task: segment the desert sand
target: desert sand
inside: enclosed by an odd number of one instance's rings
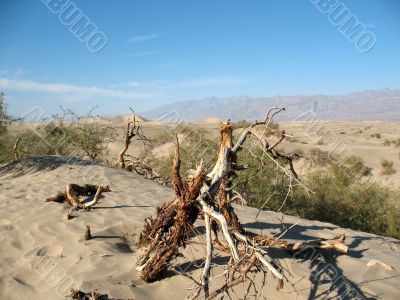
[[[182,255],[176,258],[160,280],[149,284],[139,278],[134,268],[141,251],[135,247],[137,234],[141,231],[144,219],[155,212],[155,208],[173,196],[172,189],[162,186],[131,173],[101,164],[56,156],[42,156],[13,162],[0,168],[0,299],[65,299],[71,288],[106,293],[111,297],[126,299],[184,299],[196,285],[188,275],[198,280],[201,274],[205,248],[202,233],[204,229],[201,219],[196,223],[199,234],[185,249],[181,249]],[[258,294],[252,290],[249,295],[250,299],[319,299],[398,299],[400,276],[400,241],[338,227],[331,224],[300,219],[267,211],[261,212],[256,220],[257,209],[235,206],[240,218],[248,229],[273,234],[279,233],[284,223],[287,227],[296,224],[283,238],[291,240],[305,240],[317,238],[330,238],[344,232],[349,251],[346,255],[322,251],[298,254],[294,257],[284,252],[271,252],[270,256],[283,267],[286,278],[284,289],[280,291],[275,290],[276,281],[271,275],[267,276],[265,286],[261,288],[262,277],[254,279],[258,286]],[[104,194],[99,204],[90,211],[80,211],[75,219],[67,220],[66,215],[68,209],[65,204],[44,201],[47,197],[65,189],[68,183],[109,184],[112,191]],[[210,289],[212,290],[223,282],[222,267],[213,271]],[[242,298],[249,284],[243,284],[236,287],[231,295],[233,299]],[[217,251],[212,262],[216,265],[226,263],[226,254]],[[378,260],[390,266],[394,269],[388,270],[378,265],[367,266],[371,260]],[[84,238],[86,224],[90,225],[93,237],[90,241]]]

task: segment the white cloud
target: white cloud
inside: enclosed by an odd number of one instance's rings
[[[148,89],[152,90],[163,89],[170,89],[168,90],[187,88],[208,87],[217,86],[240,85],[244,84],[250,81],[250,78],[231,77],[223,76],[218,77],[209,77],[193,78],[188,80],[182,81],[171,82],[166,80],[156,80],[147,82],[137,81],[131,81],[110,85],[109,88],[129,88]]]
[[[160,51],[148,51],[147,52],[143,52],[133,53],[126,56],[128,57],[139,57],[155,54],[162,52]]]
[[[168,81],[164,80],[156,80],[148,82],[135,81],[131,81],[110,85],[109,88],[127,88],[131,87],[135,88],[152,89],[158,89],[162,88],[167,87],[168,83]]]
[[[159,38],[159,34],[158,34],[154,33],[156,34],[141,35],[133,36],[128,39],[128,42],[131,43],[136,43],[146,41],[153,40]]]
[[[196,78],[186,81],[179,83],[180,86],[187,87],[201,87],[212,86],[233,85],[239,85],[247,83],[249,80],[248,78],[230,77],[205,77],[201,78]]]
[[[103,96],[117,98],[127,98],[131,99],[136,98],[148,98],[161,96],[157,93],[136,93],[124,92],[113,89],[93,86],[83,86],[67,84],[55,84],[41,83],[29,80],[22,80],[14,79],[0,78],[0,89],[7,90],[21,91],[43,93],[52,93],[64,95],[72,99],[77,99],[81,100],[95,96]]]

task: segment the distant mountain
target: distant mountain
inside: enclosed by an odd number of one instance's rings
[[[154,120],[159,119],[172,120],[177,119],[181,120],[194,121],[212,117],[219,118],[223,120],[230,119],[235,120],[246,119],[251,120],[263,118],[267,108],[274,106],[282,106],[286,108],[286,112],[280,115],[280,120],[292,120],[309,118],[313,114],[315,118],[322,120],[396,120],[400,121],[400,90],[387,90],[365,91],[352,93],[345,95],[336,95],[332,96],[324,95],[277,96],[265,98],[254,98],[246,96],[223,98],[214,98],[216,97],[174,103],[147,111],[142,114],[145,118]]]

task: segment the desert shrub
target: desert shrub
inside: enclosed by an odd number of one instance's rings
[[[181,174],[186,174],[191,169],[195,169],[197,165],[202,159],[204,168],[209,171],[210,171],[216,159],[217,143],[213,140],[208,139],[206,132],[202,129],[195,130],[192,130],[186,134],[180,142],[181,170]],[[153,168],[164,178],[170,178],[172,174],[172,163],[174,155],[173,153],[168,157],[157,158],[150,154],[145,157],[145,161],[150,161]],[[168,142],[175,141],[175,137],[169,132],[164,132],[163,135]]]
[[[293,150],[293,153],[297,154],[298,156],[303,157],[304,155],[304,150],[299,148],[297,148]]]
[[[288,136],[287,135],[286,139],[288,142],[293,143],[298,143],[299,141],[297,138]]]
[[[48,123],[40,125],[36,125],[30,129],[26,130],[15,135],[5,134],[1,135],[1,139],[0,150],[1,148],[0,160],[2,163],[11,161],[14,157],[14,144],[17,138],[19,141],[17,151],[20,159],[31,156],[40,155],[53,155],[74,156],[82,158],[99,159],[107,153],[108,149],[108,143],[114,139],[114,131],[109,127],[97,124],[94,119],[89,116],[85,116],[85,122],[81,122],[70,110],[63,110],[63,116],[55,115],[53,120]],[[65,122],[65,116],[72,116],[70,123]]]
[[[346,134],[346,132],[342,131],[339,133],[342,135]]]
[[[376,137],[374,138],[380,139],[381,138],[381,134],[377,133],[373,134],[371,134],[371,137]]]
[[[115,130],[108,126],[96,124],[89,124],[85,123],[87,124],[77,125],[72,127],[69,131],[70,139],[74,146],[75,150],[75,156],[82,157],[86,157],[92,160],[98,160],[102,158],[109,152],[108,144],[115,140]]]
[[[324,141],[321,139],[319,140],[318,140],[317,144],[320,145],[324,145]]]
[[[312,148],[310,151],[309,155],[306,159],[311,165],[320,166],[324,167],[331,163],[331,162],[334,158],[330,156],[330,154],[329,153],[318,148]]]
[[[258,208],[264,206],[264,209],[273,210],[278,210],[285,198],[287,193],[288,177],[281,171],[277,169],[276,164],[266,157],[262,157],[262,153],[261,149],[253,149],[252,154],[248,151],[244,149],[238,153],[238,160],[241,164],[248,165],[248,168],[240,172],[238,176],[233,179],[234,189],[241,193],[247,200],[249,205]],[[265,204],[266,199],[273,194],[272,196],[266,205]],[[285,165],[285,161],[280,161],[281,164]]]
[[[167,130],[159,133],[153,137],[151,139],[151,145],[154,147],[158,146],[163,145],[169,142],[173,142],[175,140],[175,136],[173,132],[171,131],[167,131]]]
[[[396,171],[393,167],[394,163],[393,161],[390,161],[386,159],[382,159],[381,162],[382,171],[382,175],[391,175],[396,173]]]
[[[154,147],[163,145],[170,142],[175,142],[175,136],[178,135],[182,135],[186,136],[196,130],[196,129],[191,128],[189,124],[182,122],[177,125],[173,126],[168,126],[163,130],[151,138],[151,146]]]
[[[279,124],[273,121],[270,122],[268,127],[274,130],[278,130],[279,128]]]
[[[400,148],[400,138],[397,138],[394,142],[394,144],[396,148]]]
[[[280,172],[273,163],[266,161],[262,164],[252,156],[244,153],[240,157],[252,166],[259,166],[255,169],[251,168],[241,172],[235,183],[235,188],[247,198],[250,206],[276,211],[280,209],[284,213],[298,216],[304,218],[328,222],[341,226],[396,238],[400,238],[400,211],[395,209],[396,193],[377,184],[367,185],[365,181],[366,167],[359,158],[353,157],[341,165],[333,163],[323,169],[319,168],[302,178],[305,185],[314,192],[307,194],[301,187],[295,187],[292,192],[288,194],[287,185],[289,184],[287,176]],[[272,193],[273,195],[265,206],[265,202]],[[286,196],[288,197],[283,207]]]
[[[231,123],[231,124],[234,130],[235,129],[248,128],[252,123],[248,122],[250,121],[245,120],[241,120],[236,122]]]
[[[0,134],[4,134],[6,130],[6,128],[8,121],[9,118],[6,111],[5,103],[4,98],[5,94],[2,92],[0,92]]]
[[[9,134],[5,133],[0,134],[0,164],[2,164],[11,161],[14,157],[14,155],[13,146],[15,142],[15,138]]]
[[[391,140],[387,139],[385,139],[383,143],[383,145],[388,146],[390,146],[392,142]]]
[[[399,224],[400,214],[399,210],[394,210],[394,205],[395,193],[386,188],[376,184],[366,186],[360,178],[353,179],[347,174],[345,170],[341,171],[337,170],[318,170],[306,177],[305,184],[315,192],[309,196],[302,190],[296,190],[293,201],[297,203],[295,204],[290,212],[301,217],[334,223],[340,226],[382,235],[390,236],[396,238],[400,238],[400,229]]]

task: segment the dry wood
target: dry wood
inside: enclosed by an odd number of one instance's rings
[[[92,238],[90,226],[88,225],[87,224],[85,234],[85,238],[86,240],[90,240]]]
[[[147,218],[142,232],[140,236],[138,246],[145,249],[145,253],[138,262],[137,269],[141,278],[148,282],[156,280],[161,272],[178,253],[180,247],[184,247],[190,236],[191,229],[199,214],[203,215],[206,229],[206,250],[205,264],[201,277],[201,287],[204,291],[205,298],[212,299],[248,278],[247,273],[254,269],[259,272],[270,271],[278,280],[278,288],[282,288],[284,276],[279,268],[268,256],[268,248],[280,248],[290,252],[299,251],[308,247],[333,250],[346,253],[348,248],[344,244],[344,234],[332,239],[324,239],[294,243],[290,243],[278,237],[257,234],[244,229],[231,203],[235,196],[231,182],[238,166],[236,156],[250,136],[254,136],[259,142],[261,148],[266,155],[294,181],[309,191],[300,181],[293,167],[292,161],[295,155],[281,153],[275,149],[285,139],[285,132],[281,130],[279,140],[270,145],[265,137],[265,131],[274,116],[284,109],[280,108],[274,108],[269,110],[264,121],[254,123],[242,133],[237,142],[233,145],[232,128],[228,121],[220,126],[220,143],[216,162],[212,170],[206,176],[201,164],[193,175],[183,180],[180,174],[180,159],[179,144],[177,140],[173,168],[173,182],[176,198],[165,203],[162,207],[158,208],[156,216]],[[212,258],[213,246],[229,253],[233,263],[227,266],[227,277],[226,284],[211,293],[208,286]],[[212,224],[216,223],[221,230],[227,246],[220,242],[217,236],[213,243],[211,236]],[[287,160],[291,170],[286,170],[276,159],[283,158]],[[254,130],[258,126],[264,126],[264,133],[261,135]],[[200,295],[198,290],[195,296]]]
[[[67,220],[71,219],[74,217],[73,213],[79,209],[89,209],[96,205],[98,202],[102,193],[111,191],[109,185],[93,185],[87,184],[82,186],[75,184],[68,184],[64,192],[60,192],[56,194],[47,199],[46,198],[46,202],[53,202],[66,203],[71,207],[67,214]],[[95,194],[93,200],[87,203],[80,201],[80,197],[85,197]]]
[[[19,159],[18,146],[21,139],[21,137],[18,137],[15,142],[14,145],[13,149],[14,151],[14,160],[18,160]]]
[[[142,125],[140,121],[136,120],[136,116],[135,112],[131,109],[133,113],[133,119],[132,121],[128,121],[127,126],[127,128],[125,134],[124,147],[121,151],[118,156],[117,163],[117,167],[124,169],[128,169],[129,170],[128,166],[126,165],[126,161],[125,157],[133,138],[135,138],[135,137],[145,143],[145,142],[149,141],[147,137],[144,134],[142,129]],[[130,170],[132,170],[132,166],[131,165]]]

